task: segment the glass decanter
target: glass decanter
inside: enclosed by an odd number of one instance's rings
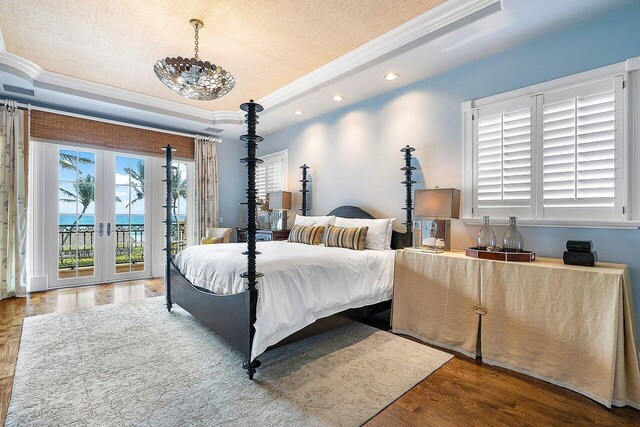
[[[477,248],[482,250],[493,249],[496,245],[496,238],[495,234],[489,225],[490,220],[489,216],[483,216],[483,225],[478,234],[477,233],[476,244]]]
[[[417,249],[421,249],[423,244],[422,239],[422,221],[418,220],[414,221],[413,220],[412,226],[413,224],[413,229],[412,238],[413,248]]]
[[[517,220],[515,216],[511,216],[509,219],[509,226],[503,237],[502,245],[505,252],[522,252],[524,249],[524,240],[516,225]]]

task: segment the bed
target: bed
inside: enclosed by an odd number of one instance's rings
[[[354,250],[281,241],[257,242],[257,249],[260,253],[260,270],[263,275],[258,284],[259,295],[256,311],[255,333],[251,351],[251,360],[290,335],[322,318],[350,309],[368,306],[389,301],[392,296],[395,251]],[[177,255],[174,262],[185,278],[194,285],[208,290],[218,295],[230,295],[242,293],[245,289],[245,283],[239,275],[245,270],[246,257],[242,253],[246,247],[243,243],[193,246],[185,249]]]
[[[257,358],[263,352],[342,325],[350,321],[361,319],[390,308],[393,279],[394,251],[355,250],[312,246],[287,242],[256,242],[255,222],[249,221],[246,244],[201,245],[185,249],[175,257],[171,255],[172,199],[172,149],[169,145],[166,150],[166,261],[165,282],[167,310],[171,311],[172,305],[177,304],[225,339],[245,355],[243,366],[251,380],[261,363]],[[247,154],[241,161],[247,165],[247,202],[248,218],[256,218],[256,201],[255,168],[260,161],[256,156],[257,143],[263,139],[255,133],[257,114],[263,108],[252,101],[241,106],[247,113],[248,133],[239,138],[246,142]],[[343,205],[328,214],[346,218],[373,219],[372,215],[357,207]],[[411,168],[408,162],[404,169],[407,187],[407,223],[411,223]],[[404,248],[410,237],[409,233],[398,233],[394,229],[391,242],[392,249]],[[257,255],[260,261],[260,272],[257,271]]]

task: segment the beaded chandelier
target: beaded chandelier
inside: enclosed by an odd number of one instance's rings
[[[197,19],[191,19],[190,23],[195,29],[195,54],[193,58],[167,57],[156,62],[154,70],[159,79],[168,87],[183,97],[196,100],[210,100],[222,97],[235,87],[235,79],[229,72],[208,61],[202,61],[198,55],[198,32],[204,25],[202,21]]]

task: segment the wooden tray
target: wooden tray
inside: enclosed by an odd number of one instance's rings
[[[466,248],[465,252],[466,256],[483,259],[514,262],[530,262],[535,261],[535,253],[530,251],[516,252],[512,252],[490,251],[479,249],[475,247]]]

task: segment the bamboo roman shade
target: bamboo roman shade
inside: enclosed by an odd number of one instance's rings
[[[194,139],[190,137],[171,134],[110,123],[35,110],[31,110],[31,138],[63,143],[87,144],[102,149],[109,149],[148,154],[157,156],[162,155],[161,148],[169,144],[177,150],[176,157],[190,159],[194,159]]]

